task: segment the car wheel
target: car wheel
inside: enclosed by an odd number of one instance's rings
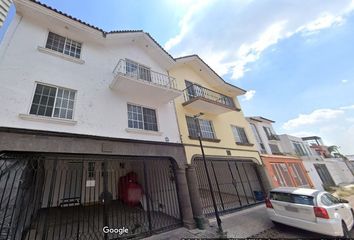
[[[345,223],[343,222],[342,221],[343,236],[345,238],[350,238],[350,233]]]

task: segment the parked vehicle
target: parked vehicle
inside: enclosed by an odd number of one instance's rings
[[[326,191],[322,191],[314,189],[287,187],[279,187],[270,191],[269,198],[266,199],[266,204],[268,216],[275,224],[279,223],[318,233],[332,236],[349,237],[349,232],[352,228],[354,224],[354,212],[346,200],[337,198]]]

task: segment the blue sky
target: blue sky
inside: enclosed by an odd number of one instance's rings
[[[249,90],[246,96],[239,98],[245,115],[261,115],[276,121],[274,126],[278,134],[286,133],[299,136],[314,135],[321,136],[327,145],[339,145],[342,152],[348,154],[354,154],[354,44],[354,0],[312,0],[300,1],[286,0],[282,1],[270,0],[231,0],[227,1],[205,0],[184,0],[146,1],[140,0],[124,1],[108,0],[96,1],[42,0],[42,2],[105,30],[141,29],[149,33],[175,57],[188,54],[198,54],[228,82]],[[4,27],[0,32],[0,40],[3,31]]]

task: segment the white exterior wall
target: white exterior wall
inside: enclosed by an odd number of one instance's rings
[[[316,156],[312,156],[313,153],[307,143],[305,142],[300,138],[293,136],[292,136],[285,134],[281,134],[283,135],[279,135],[280,141],[280,145],[281,145],[284,152],[284,153],[294,155],[296,155],[295,149],[292,143],[292,141],[298,142],[302,144],[302,145],[305,149],[303,150],[309,155],[307,156],[302,156],[300,157],[304,159],[302,160],[314,160],[319,159],[320,161],[320,157]]]
[[[315,168],[313,164],[319,163],[320,162],[308,161],[304,161],[302,162],[305,168],[311,179],[312,183],[313,183],[315,188],[319,190],[324,190],[322,185],[323,183]]]
[[[17,15],[11,25],[0,47],[0,101],[3,105],[0,109],[0,127],[7,127],[44,130],[113,137],[159,141],[164,141],[167,136],[170,142],[180,142],[178,129],[173,102],[165,103],[160,103],[158,96],[150,96],[146,93],[133,92],[124,94],[109,88],[113,76],[112,72],[119,59],[127,58],[150,67],[154,71],[167,74],[166,70],[161,67],[145,50],[139,47],[135,43],[124,41],[120,43],[118,39],[113,44],[98,34],[94,35],[71,26],[67,30],[62,23],[51,19],[32,19]],[[73,125],[59,123],[25,120],[19,117],[19,114],[29,114],[36,82],[77,90],[75,103],[73,120],[78,122]],[[82,64],[69,61],[57,56],[50,55],[39,51],[37,47],[45,47],[45,45],[49,30],[76,40],[82,42],[82,48],[81,59],[86,62]],[[160,134],[134,133],[125,131],[128,126],[127,103],[142,105],[156,110],[158,125]]]
[[[268,140],[268,138],[263,128],[264,127],[269,127],[274,134],[275,132],[271,123],[266,122],[262,122],[254,121],[248,118],[247,119],[248,121],[256,126],[258,132],[266,150],[266,154],[272,154],[269,144],[273,144],[277,145],[281,153],[282,152],[283,152],[281,145],[280,146],[279,141],[273,140],[272,141]],[[261,150],[261,148],[259,144],[257,142],[257,148],[260,152]]]
[[[335,158],[333,159],[325,159],[324,163],[326,164],[327,168],[331,175],[336,185],[344,183],[353,183],[354,181],[354,177],[347,166],[344,162]]]

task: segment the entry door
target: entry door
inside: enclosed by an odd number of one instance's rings
[[[78,202],[76,203],[80,203],[81,194],[82,188],[82,174],[83,166],[82,162],[66,162],[66,166],[67,172],[66,170],[65,184],[63,200],[63,202],[67,202],[67,201],[71,202],[77,200]]]
[[[324,184],[328,186],[335,186],[335,183],[332,178],[327,168],[324,164],[314,164],[314,166],[320,177],[323,183]]]

